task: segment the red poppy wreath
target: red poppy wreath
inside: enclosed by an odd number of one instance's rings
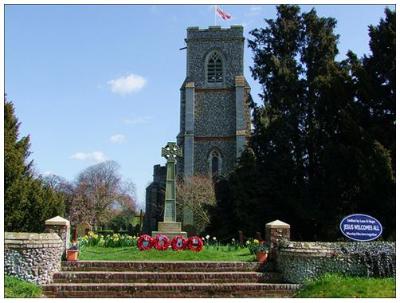
[[[155,243],[154,247],[158,250],[167,250],[169,246],[170,242],[168,237],[165,235],[161,234],[157,234],[155,238]]]
[[[137,242],[137,247],[138,245],[139,250],[147,250],[151,249],[154,245],[154,239],[150,236],[146,234],[140,236]]]
[[[197,236],[191,236],[187,241],[187,246],[190,250],[198,252],[202,250],[203,246],[203,243],[201,239]]]
[[[183,250],[186,248],[186,244],[187,240],[182,236],[178,236],[180,235],[176,236],[172,239],[171,244],[172,249],[176,251]]]

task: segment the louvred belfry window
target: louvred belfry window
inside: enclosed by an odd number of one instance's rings
[[[209,83],[218,83],[223,81],[223,67],[222,60],[218,53],[217,52],[213,52],[209,57],[209,59],[207,65],[207,79]]]

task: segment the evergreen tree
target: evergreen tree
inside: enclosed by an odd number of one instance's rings
[[[396,13],[386,8],[385,13],[385,19],[381,19],[379,25],[375,26],[369,25],[370,47],[371,55],[358,59],[356,55],[350,51],[348,54],[349,62],[357,90],[357,100],[362,111],[361,122],[363,127],[387,149],[389,150],[392,161],[392,167],[395,172],[395,109],[396,105],[395,101],[396,75]]]
[[[234,235],[240,229],[251,234],[258,230],[263,230],[265,223],[271,220],[280,219],[291,224],[293,238],[315,240],[334,240],[341,236],[338,227],[340,220],[346,215],[356,212],[367,213],[381,220],[386,229],[386,238],[394,231],[394,174],[391,167],[390,144],[394,142],[394,132],[384,133],[394,122],[394,103],[388,105],[394,89],[393,75],[388,72],[394,70],[394,61],[387,60],[394,38],[393,24],[387,25],[394,20],[393,13],[386,11],[387,17],[378,27],[370,26],[372,55],[359,61],[352,57],[342,62],[336,62],[338,36],[334,34],[336,22],[333,18],[319,18],[314,10],[301,14],[298,6],[279,5],[277,9],[277,18],[266,20],[266,27],[251,31],[253,39],[248,42],[254,54],[253,76],[262,86],[263,106],[253,106],[254,129],[250,143],[254,156],[253,166],[248,160],[248,154],[244,153],[237,168],[226,181],[224,194],[217,197],[217,208],[220,214],[229,207],[234,208],[230,212],[234,223],[223,229]],[[382,86],[366,101],[361,100],[362,95],[369,95],[361,89],[365,84],[360,76],[366,77],[370,73],[374,73],[372,84]],[[381,116],[375,113],[375,108],[386,108],[376,112],[391,116],[388,122],[382,122]],[[386,51],[378,50],[382,46]]]
[[[249,44],[254,53],[254,66],[252,70],[253,77],[259,81],[263,88],[262,98],[265,105],[254,111],[255,131],[250,143],[256,155],[259,175],[259,187],[265,189],[262,202],[265,210],[269,208],[269,215],[264,211],[260,212],[266,214],[262,224],[259,220],[258,224],[260,228],[269,220],[273,220],[274,209],[286,209],[290,206],[295,209],[300,203],[303,180],[304,158],[302,152],[303,147],[302,136],[304,129],[304,100],[303,81],[300,76],[303,72],[303,68],[297,59],[301,41],[301,18],[299,6],[277,6],[277,20],[266,20],[266,27],[251,32],[254,38]],[[286,216],[280,216],[281,220],[286,220],[295,225],[298,218],[288,211]]]
[[[22,228],[27,216],[26,209],[29,204],[28,197],[28,187],[29,179],[31,176],[31,168],[32,162],[27,163],[25,162],[29,154],[29,135],[18,140],[19,134],[19,128],[20,124],[15,116],[13,104],[5,99],[4,110],[4,144],[5,160],[4,164],[5,214],[5,230],[18,230]]]
[[[359,110],[359,126],[363,133],[363,138],[370,141],[370,150],[369,157],[364,160],[369,172],[374,172],[373,176],[363,178],[367,184],[366,189],[363,193],[363,207],[380,219],[385,229],[385,235],[394,238],[395,234],[395,210],[395,161],[396,151],[395,128],[395,105],[396,65],[395,23],[396,16],[395,12],[385,8],[385,18],[376,26],[369,25],[370,47],[371,55],[359,58],[349,50],[347,63],[355,89],[355,104]]]
[[[5,228],[6,231],[43,231],[45,220],[57,215],[63,215],[64,209],[64,203],[62,197],[49,188],[44,186],[40,180],[34,178],[32,168],[32,161],[28,161],[30,142],[29,136],[19,138],[19,130],[20,124],[15,115],[13,104],[5,99],[4,108],[4,141],[5,145],[4,182],[4,206],[5,212],[4,216]]]

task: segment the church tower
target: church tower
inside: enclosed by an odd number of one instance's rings
[[[196,175],[210,176],[226,175],[234,168],[237,159],[245,147],[247,139],[250,134],[250,111],[249,106],[250,88],[243,75],[244,38],[242,26],[232,26],[228,28],[222,28],[218,26],[211,26],[207,29],[200,29],[196,27],[188,27],[186,40],[187,50],[186,78],[181,88],[180,107],[180,131],[177,137],[177,142],[183,149],[183,158],[179,160],[177,165],[178,175],[182,177],[190,177]],[[184,214],[184,224],[189,223],[193,219]]]

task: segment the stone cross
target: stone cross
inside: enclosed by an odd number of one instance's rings
[[[182,150],[176,143],[172,142],[168,142],[166,146],[162,150],[162,156],[166,158],[167,160],[166,188],[165,193],[164,216],[164,222],[176,222],[176,177],[175,166],[177,157],[182,157]]]
[[[162,148],[162,156],[164,157],[169,161],[176,163],[176,157],[182,157],[182,149],[173,142],[168,142],[166,146]]]

